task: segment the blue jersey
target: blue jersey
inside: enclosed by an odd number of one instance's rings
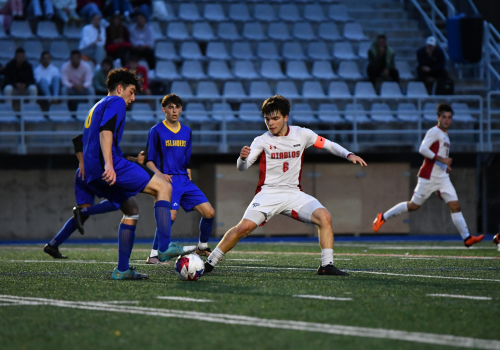
[[[147,155],[146,162],[151,160],[162,173],[170,175],[188,175],[187,168],[190,162],[192,143],[191,145],[192,133],[190,128],[180,123],[178,130],[172,130],[167,124],[165,120],[151,128],[148,136]]]
[[[93,106],[86,119],[83,134],[83,145],[84,165],[86,176],[85,176],[87,183],[97,179],[101,179],[104,171],[104,160],[100,144],[100,132],[104,130],[108,130],[113,132],[113,136],[112,155],[114,164],[124,156],[119,146],[120,141],[122,137],[125,125],[126,105],[124,99],[118,96],[106,96]]]

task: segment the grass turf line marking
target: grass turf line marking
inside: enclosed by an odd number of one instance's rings
[[[87,310],[112,312],[187,319],[199,320],[205,322],[224,323],[222,324],[253,326],[274,329],[299,330],[320,333],[371,338],[388,339],[465,348],[475,348],[491,350],[500,350],[500,341],[431,333],[411,332],[379,328],[358,327],[286,320],[268,319],[238,315],[222,314],[166,309],[116,305],[87,302],[76,302],[60,300],[0,295],[0,301],[17,303],[23,305],[43,305]]]
[[[177,301],[196,302],[204,303],[207,302],[213,302],[213,300],[205,299],[199,299],[184,297],[166,296],[157,296],[157,299],[173,300]]]
[[[292,295],[292,297],[301,298],[307,298],[314,299],[327,300],[346,301],[350,301],[354,300],[352,298],[338,297],[333,297],[314,295]]]
[[[264,259],[224,259],[227,261],[264,261]]]
[[[117,265],[117,262],[107,262],[103,261],[87,260],[68,260],[64,259],[66,260],[10,260],[6,261],[9,262],[36,263],[67,263],[86,264],[112,264]],[[140,263],[134,263],[134,265],[150,265],[152,264]]]
[[[232,268],[254,269],[259,269],[278,270],[290,270],[309,271],[316,271],[316,269],[305,268],[287,267],[279,267],[259,266],[251,266],[231,265],[221,265],[221,267]]]
[[[414,277],[433,278],[444,279],[465,280],[481,281],[500,282],[500,280],[496,279],[485,279],[477,278],[455,277],[445,276],[423,275],[406,274],[388,273],[384,272],[366,271],[361,271],[345,270],[352,273],[366,273],[371,274],[386,275],[397,276]]]
[[[457,298],[463,299],[482,300],[492,300],[492,298],[490,297],[472,296],[460,295],[442,294],[427,294],[427,296],[438,297]]]

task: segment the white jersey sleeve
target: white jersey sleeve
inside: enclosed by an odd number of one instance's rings
[[[432,147],[434,143],[439,140],[439,129],[434,127],[428,130],[424,138],[420,147],[419,152],[421,154],[425,157],[430,159],[434,159],[435,158],[437,154],[431,150],[431,145]]]
[[[243,160],[239,157],[237,160],[237,167],[239,171],[243,171],[249,168],[259,157],[263,151],[263,147],[262,145],[261,138],[260,136],[255,138],[250,147],[251,149],[249,156],[244,160]]]
[[[336,156],[341,157],[347,159],[348,155],[353,154],[338,144],[318,135],[311,130],[306,128],[302,128],[301,133],[303,136],[305,143],[305,148],[308,148],[312,146],[319,149],[324,149]]]

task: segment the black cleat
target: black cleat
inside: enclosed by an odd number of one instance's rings
[[[56,247],[51,246],[50,244],[46,244],[44,247],[44,252],[49,255],[56,259],[66,259],[69,257],[65,256],[64,256],[60,253],[58,248]]]
[[[207,262],[205,262],[204,274],[209,273],[212,271],[213,271],[214,267],[215,266],[213,266]]]
[[[493,238],[492,242],[494,243],[492,244],[498,245],[500,242],[500,233],[496,234]]]
[[[77,229],[80,233],[82,236],[84,233],[84,229],[83,225],[84,221],[82,217],[81,210],[82,209],[78,207],[74,207],[73,210],[73,215]]]
[[[208,257],[212,252],[212,251],[208,246],[207,248],[202,250],[197,247],[197,248],[195,253],[201,257],[202,256]]]
[[[317,274],[320,275],[328,275],[345,276],[349,276],[349,274],[336,268],[333,264],[331,264],[324,266],[320,266],[317,271]]]

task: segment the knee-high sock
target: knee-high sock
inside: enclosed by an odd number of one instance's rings
[[[71,217],[65,224],[58,233],[50,242],[49,244],[54,247],[57,247],[70,237],[72,233],[76,230],[76,226],[75,221],[73,217]]]
[[[213,225],[214,218],[202,218],[199,225],[199,247],[203,249],[207,248],[209,244],[207,244],[211,234]]]
[[[170,211],[171,207],[171,203],[168,201],[160,200],[155,203],[155,217],[157,225],[156,232],[158,236],[158,250],[162,252],[166,251],[170,242],[171,215]]]
[[[383,218],[386,220],[390,219],[403,213],[408,211],[408,207],[407,202],[401,202],[390,209],[383,214]]]
[[[220,260],[222,260],[225,254],[217,247],[216,247],[209,256],[206,261],[210,264],[215,267],[218,264]]]
[[[80,212],[84,215],[88,215],[88,216],[101,214],[105,213],[120,210],[117,208],[107,200],[105,200],[98,204],[94,205],[90,207],[82,208]]]
[[[452,220],[459,232],[463,240],[470,236],[469,231],[462,213],[460,212],[456,212],[458,213],[451,213]]]
[[[152,250],[156,251],[155,255],[157,255],[158,245],[158,233],[156,229],[155,234],[155,235],[153,243]],[[172,227],[175,221],[176,220],[171,220],[171,227]],[[170,236],[168,239],[168,245],[170,242]],[[152,254],[151,256],[153,256]]]
[[[118,270],[123,272],[129,269],[129,261],[133,246],[134,243],[136,226],[121,223],[119,226],[118,235]]]

